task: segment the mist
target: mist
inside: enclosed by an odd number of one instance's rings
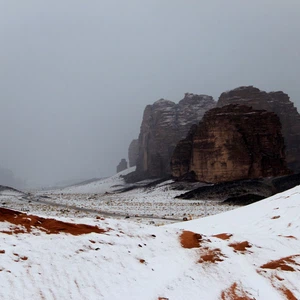
[[[51,185],[64,180],[109,176],[113,174],[120,159],[127,156],[128,146],[132,139],[137,138],[145,106],[161,98],[178,101],[188,92],[212,95],[217,100],[221,92],[243,85],[253,85],[266,91],[281,90],[289,94],[296,106],[300,105],[300,51],[299,19],[300,4],[299,0],[267,0],[245,1],[235,0],[195,1],[163,1],[159,0],[145,1],[92,1],[63,0],[59,1],[12,1],[0,0],[0,105],[0,135],[1,139],[0,156],[0,166],[12,171],[17,178],[25,180],[28,186]]]

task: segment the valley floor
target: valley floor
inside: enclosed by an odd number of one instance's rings
[[[1,193],[0,222],[0,299],[60,299],[150,300],[215,299],[228,300],[279,299],[300,300],[300,186],[248,206],[237,208],[215,202],[176,200],[172,199],[180,192],[170,188],[169,181],[155,188],[141,188],[123,193],[115,192],[122,182],[120,176],[88,186],[74,187],[57,191],[41,192],[29,195],[9,191]],[[98,210],[104,210],[115,217],[101,216]],[[183,216],[193,220],[182,223]]]

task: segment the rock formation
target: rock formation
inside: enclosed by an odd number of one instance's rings
[[[137,179],[153,177],[163,177],[171,173],[170,166],[170,160],[173,152],[179,140],[183,139],[193,124],[198,124],[206,111],[216,106],[216,103],[211,96],[186,93],[184,98],[177,104],[171,101],[163,99],[158,100],[153,105],[149,105],[145,108],[138,141],[139,147],[136,175]]]
[[[284,140],[281,133],[281,124],[279,118],[275,113],[262,110],[253,110],[251,107],[242,105],[227,105],[227,106],[215,108],[207,112],[198,126],[192,127],[186,139],[179,142],[173,154],[171,161],[172,176],[177,179],[188,177],[200,181],[214,183],[245,179],[280,176],[290,173],[286,166],[284,147]]]
[[[243,104],[248,105],[256,109],[263,109],[274,112],[279,116],[282,126],[282,133],[285,141],[286,151],[286,159],[289,168],[295,172],[300,172],[300,116],[297,110],[294,106],[293,102],[291,102],[288,95],[282,92],[273,92],[267,93],[252,86],[247,86],[243,87],[240,87],[230,91],[222,93],[219,99],[217,106],[220,107],[230,104]]]
[[[136,165],[138,157],[139,146],[138,141],[137,139],[133,139],[129,146],[128,153],[129,163],[129,167],[137,166]]]
[[[121,159],[121,160],[117,167],[117,173],[118,173],[128,168],[128,166],[127,162],[125,158]]]

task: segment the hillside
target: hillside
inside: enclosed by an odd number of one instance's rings
[[[82,194],[89,193],[101,193],[110,192],[115,190],[118,188],[122,188],[125,183],[122,177],[123,176],[134,171],[136,167],[132,167],[118,173],[115,175],[105,179],[96,180],[96,181],[79,184],[64,188],[54,191],[52,192],[55,192],[67,194],[74,194],[78,193]]]
[[[206,218],[159,227],[130,223],[125,220],[118,220],[98,218],[68,218],[48,219],[0,208],[0,299],[169,299],[300,299],[300,242],[299,220],[300,216],[300,186],[290,190],[248,206]]]

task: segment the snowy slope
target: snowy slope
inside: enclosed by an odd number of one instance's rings
[[[87,193],[89,194],[98,193],[102,193],[111,192],[117,189],[119,189],[123,187],[125,183],[123,178],[121,177],[128,174],[134,171],[136,167],[132,167],[120,172],[113,176],[108,178],[96,181],[86,184],[73,186],[57,190],[57,193],[72,194],[83,194]]]
[[[19,215],[0,209],[0,299],[150,299],[154,300],[168,298],[172,300],[181,299],[300,299],[300,186],[249,206],[202,219],[158,227],[129,223],[124,220],[100,219],[59,219],[73,224],[70,225],[23,214]],[[101,228],[105,232],[80,234],[73,223],[80,223],[89,224],[98,227],[81,227],[89,232]]]

